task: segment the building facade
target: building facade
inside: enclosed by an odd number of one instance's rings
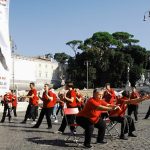
[[[36,86],[38,89],[42,89],[45,83],[52,84],[57,87],[58,86],[60,86],[61,80],[60,73],[60,66],[58,62],[57,62],[52,58],[45,58],[45,56],[39,57],[41,56],[35,57],[28,57],[17,55],[13,55],[12,58],[12,65],[10,73],[11,73],[10,88],[11,89],[13,89],[24,90],[29,88],[29,83],[31,82],[35,82]]]

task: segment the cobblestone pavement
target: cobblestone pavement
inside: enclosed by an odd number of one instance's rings
[[[84,149],[82,145],[76,146],[76,144],[70,141],[71,142],[65,142],[64,139],[66,138],[68,130],[66,130],[64,135],[60,135],[52,133],[55,131],[59,128],[61,120],[59,117],[59,123],[55,124],[53,122],[53,128],[51,129],[46,129],[47,127],[46,120],[44,119],[42,124],[41,124],[40,128],[36,129],[32,129],[31,121],[28,121],[27,124],[21,124],[19,123],[23,120],[24,114],[24,112],[21,113],[17,113],[19,117],[13,119],[13,123],[8,123],[7,118],[5,122],[6,123],[0,123],[0,150],[58,150],[56,149],[63,150],[68,150],[72,149],[75,150],[79,150]],[[97,131],[95,128],[94,134],[92,139],[92,143],[94,147],[93,149],[96,150],[100,149],[105,150],[150,150],[150,119],[146,120],[142,120],[142,119],[145,115],[145,113],[149,107],[150,101],[146,101],[139,105],[139,121],[135,124],[136,126],[136,134],[139,135],[135,138],[129,138],[127,141],[121,140],[117,137],[119,136],[113,136],[113,138],[107,135],[106,134],[106,138],[108,142],[109,143],[105,145],[95,144]],[[83,136],[82,135],[83,131],[80,127],[76,132],[81,134],[80,144],[82,144],[83,140]],[[118,123],[117,128],[120,129],[120,125]],[[2,114],[0,114],[1,118]]]

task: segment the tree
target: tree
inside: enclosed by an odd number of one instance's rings
[[[116,32],[112,34],[112,35],[115,40],[117,40],[117,47],[120,48],[124,47],[125,46],[130,46],[134,44],[139,42],[139,40],[135,39],[133,39],[134,35],[132,35],[126,32]]]
[[[144,64],[147,58],[147,54],[146,49],[138,45],[132,45],[134,46],[129,46],[124,48],[124,52],[130,55],[131,55],[131,56],[133,59],[135,64],[140,65],[142,65],[144,68]]]
[[[70,56],[65,53],[55,53],[54,58],[56,61],[63,64],[66,63]]]
[[[53,58],[53,54],[49,53],[44,55],[46,56],[45,57],[48,59],[49,59]]]
[[[131,68],[130,73],[130,78],[131,86],[135,86],[136,85],[136,81],[138,81],[139,80],[142,73],[142,67],[138,66],[139,65],[135,65]]]
[[[82,41],[78,40],[72,40],[74,41],[70,41],[65,44],[68,45],[71,47],[75,54],[75,58],[76,57],[78,49],[78,48],[82,43]]]
[[[150,68],[150,63],[149,59],[150,53],[147,52],[146,49],[138,45],[136,45],[139,41],[140,40],[134,39],[134,36],[126,32],[116,32],[112,34],[111,34],[107,32],[96,32],[91,37],[87,39],[83,42],[78,45],[78,49],[82,50],[82,52],[80,53],[76,53],[76,57],[72,58],[69,59],[68,64],[68,73],[70,76],[71,80],[72,80],[80,87],[82,87],[86,86],[86,68],[84,64],[86,61],[90,61],[89,72],[89,87],[93,87],[93,83],[94,83],[94,87],[101,86],[103,86],[106,82],[110,82],[114,87],[117,87],[122,85],[126,83],[127,79],[127,68],[129,64],[130,66],[130,82],[131,82],[133,86],[138,79],[144,68]],[[68,44],[70,44],[69,41]]]

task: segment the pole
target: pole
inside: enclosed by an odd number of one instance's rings
[[[12,73],[13,85],[13,93],[15,89],[14,90],[15,86],[14,88],[14,77],[15,79],[14,72],[14,44],[12,47],[12,62],[13,60],[12,65]]]
[[[87,90],[88,88],[88,61],[86,61],[87,69]]]
[[[15,44],[12,40],[12,80],[13,84],[12,82],[13,86],[13,93],[15,89],[15,70],[14,72],[15,66],[15,59],[14,61],[15,54],[14,56],[15,52],[16,48],[17,49]]]
[[[127,69],[127,79],[126,86],[126,90],[130,90],[129,89],[131,85],[129,79],[130,66],[130,64],[128,64]]]

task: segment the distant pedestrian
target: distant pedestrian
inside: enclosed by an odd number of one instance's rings
[[[135,121],[138,121],[138,104],[136,103],[134,104],[129,104],[128,107],[128,115],[131,116],[132,114],[133,113],[134,113]],[[132,91],[130,95],[130,99],[132,100],[133,99],[140,98],[140,94],[138,92],[135,87],[132,87]]]
[[[8,119],[10,123],[11,121],[11,116],[12,102],[12,93],[11,92],[7,92],[4,96],[3,101],[4,108],[3,115],[1,121],[2,124],[5,120],[7,112],[8,110]]]
[[[58,94],[58,98],[59,98],[57,101],[59,105],[57,110],[56,114],[57,116],[60,110],[61,116],[63,119],[63,111],[65,100],[64,95],[65,97],[64,93],[59,92]]]
[[[12,110],[14,114],[15,117],[17,117],[17,96],[15,94],[14,90],[10,91],[12,92]]]

